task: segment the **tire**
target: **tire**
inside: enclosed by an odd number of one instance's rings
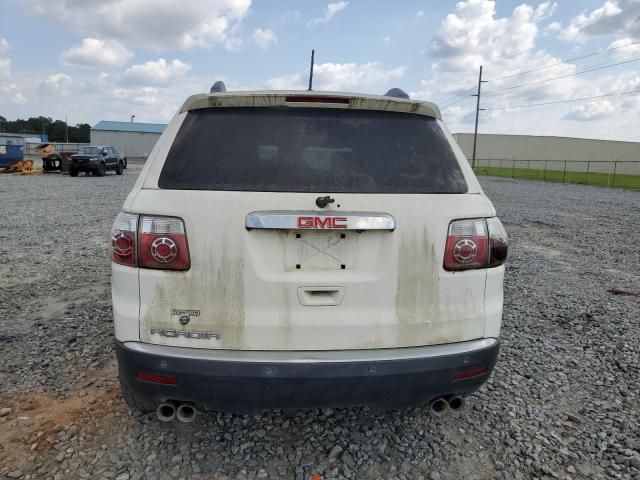
[[[116,167],[115,171],[117,175],[122,175],[124,170],[122,162],[118,162],[117,166]]]
[[[120,385],[123,398],[130,409],[140,414],[146,414],[156,411],[157,406],[152,404],[149,400],[143,398],[136,395],[124,382],[120,381]]]
[[[101,177],[105,175],[105,166],[104,164],[100,164],[94,172],[95,175],[99,177]]]
[[[71,168],[69,170],[69,175],[72,177],[77,177],[79,173],[77,169]]]

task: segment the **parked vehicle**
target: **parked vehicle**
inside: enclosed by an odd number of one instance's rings
[[[112,147],[115,153],[122,162],[123,164],[123,168],[125,169],[127,168],[128,160],[126,156],[113,147]]]
[[[81,172],[92,173],[97,176],[104,176],[107,171],[113,170],[118,175],[122,175],[124,167],[123,162],[113,147],[107,146],[84,146],[79,149],[78,153],[71,156],[71,161],[69,165],[69,172],[70,176],[75,177]]]
[[[261,91],[200,94],[188,98],[156,144],[114,224],[112,234],[112,293],[117,357],[123,394],[130,407],[146,412],[155,410],[161,420],[192,420],[197,408],[230,411],[356,405],[399,406],[425,404],[437,414],[464,406],[464,396],[478,389],[490,376],[498,353],[503,301],[503,278],[507,247],[507,234],[459,147],[445,127],[437,105],[398,97],[395,89],[385,96],[345,93]]]

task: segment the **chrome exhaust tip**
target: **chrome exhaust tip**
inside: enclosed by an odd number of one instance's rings
[[[193,405],[187,403],[183,403],[178,406],[176,413],[176,417],[180,422],[187,423],[193,422],[196,416],[197,412]]]
[[[465,406],[466,405],[466,401],[464,397],[460,396],[453,396],[448,400],[449,408],[453,411],[458,411],[462,410]]]
[[[449,405],[446,399],[442,398],[438,398],[431,403],[431,413],[436,416],[440,417],[448,413]]]
[[[168,422],[173,421],[176,417],[176,410],[175,406],[171,403],[166,402],[161,404],[157,407],[156,414],[157,418],[161,421]]]

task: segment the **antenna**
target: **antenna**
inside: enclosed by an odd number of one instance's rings
[[[315,51],[316,50],[312,49],[311,56],[310,68],[309,79],[309,83],[308,90],[311,91],[312,89],[313,76],[314,62],[314,57]]]

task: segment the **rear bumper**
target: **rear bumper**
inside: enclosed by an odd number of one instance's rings
[[[489,377],[495,364],[499,349],[499,339],[488,338],[469,342],[425,347],[350,351],[312,352],[281,352],[217,351],[153,345],[137,342],[116,342],[120,379],[136,396],[153,405],[169,400],[191,402],[204,409],[241,412],[269,409],[367,405],[385,407],[401,407],[421,404],[441,396],[469,394],[478,389]],[[169,385],[137,380],[137,372],[141,372],[176,378],[176,385]],[[469,378],[455,379],[471,373],[476,373]]]

